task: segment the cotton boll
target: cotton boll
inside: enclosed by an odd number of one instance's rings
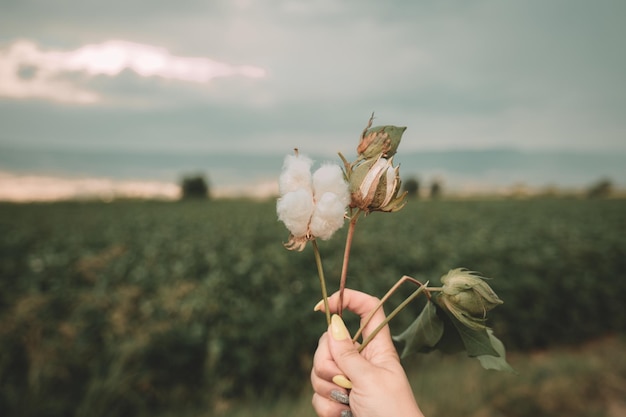
[[[362,181],[360,185],[360,190],[362,198],[363,197],[373,196],[373,191],[377,188],[380,181],[381,177],[385,175],[387,170],[391,167],[390,161],[384,158],[379,158],[369,169],[365,177]]]
[[[321,239],[326,240],[330,238],[334,232],[338,230],[343,225],[346,205],[340,196],[330,192],[326,192],[318,200],[310,222],[310,230],[313,235]]]
[[[311,172],[310,172],[313,161],[309,158],[303,155],[298,154],[296,155],[286,155],[284,162],[283,169],[279,178],[279,192],[282,195],[295,191],[300,188],[311,189]]]
[[[347,206],[350,201],[350,196],[347,182],[345,181],[343,172],[339,166],[332,164],[327,164],[320,167],[313,175],[312,179],[315,199],[318,199],[325,193],[329,192],[337,195],[338,199],[343,202],[344,207]]]
[[[289,231],[295,236],[303,236],[307,234],[309,222],[315,208],[311,190],[301,188],[295,191],[287,193],[277,200],[277,212],[279,220],[283,222]]]

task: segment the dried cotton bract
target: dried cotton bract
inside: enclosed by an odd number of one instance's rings
[[[340,154],[343,159],[349,181],[351,194],[351,207],[359,209],[367,213],[374,211],[392,212],[400,210],[405,204],[406,192],[398,196],[400,186],[399,167],[393,166],[393,157],[397,150],[406,127],[399,127],[390,125],[371,127],[374,115],[372,114],[365,129],[362,133],[357,149],[358,157],[353,163],[348,163],[344,157]]]
[[[343,172],[339,166],[327,164],[322,166],[311,176],[311,167],[313,163],[311,159],[297,153],[293,155],[288,155],[285,159],[283,170],[279,178],[279,187],[280,197],[277,203],[277,212],[279,220],[283,222],[290,232],[289,240],[285,245],[286,249],[302,251],[306,245],[307,241],[318,237],[324,240],[329,239],[335,231],[343,225],[346,208],[350,201],[350,196]]]
[[[391,212],[400,210],[405,204],[406,192],[398,196],[400,188],[399,167],[393,167],[393,157],[388,159],[384,158],[380,155],[377,159],[372,158],[361,162],[352,169],[350,179],[352,198],[351,205],[360,209],[366,212],[376,211]]]

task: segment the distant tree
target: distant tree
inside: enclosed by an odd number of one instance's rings
[[[419,197],[419,186],[420,188],[419,180],[413,177],[408,179],[403,182],[403,190],[407,192],[407,196],[410,198],[415,198]]]
[[[430,198],[432,199],[436,199],[440,197],[442,193],[442,185],[440,181],[436,179],[432,181],[430,188]]]
[[[204,176],[200,175],[196,175],[192,176],[187,176],[183,178],[181,185],[181,199],[206,199],[210,197],[209,186],[207,181]]]
[[[590,186],[587,192],[588,198],[604,198],[608,197],[612,192],[613,186],[612,182],[608,179],[603,179]]]

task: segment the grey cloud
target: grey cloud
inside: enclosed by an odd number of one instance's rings
[[[362,129],[371,111],[376,111],[380,123],[409,124],[407,148],[506,145],[522,147],[591,147],[599,145],[623,149],[624,126],[626,57],[620,49],[626,31],[621,22],[626,4],[618,1],[578,2],[419,1],[396,7],[377,1],[313,2],[276,1],[214,2],[88,2],[77,8],[74,1],[66,0],[46,10],[45,1],[11,2],[11,23],[0,22],[0,41],[20,36],[33,38],[50,47],[79,46],[85,39],[98,42],[113,36],[167,47],[173,54],[204,56],[237,64],[259,65],[269,70],[269,78],[255,83],[225,80],[198,87],[143,79],[128,74],[115,79],[95,78],[90,85],[117,100],[143,99],[152,105],[135,108],[51,109],[24,102],[18,108],[37,116],[47,129],[17,125],[15,111],[0,115],[0,121],[13,136],[30,140],[57,128],[59,140],[85,143],[90,138],[103,143],[141,146],[149,140],[168,147],[175,137],[191,146],[271,147],[282,149],[293,141],[335,151],[338,141],[351,140]]]

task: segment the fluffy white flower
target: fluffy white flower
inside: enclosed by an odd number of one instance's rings
[[[339,166],[328,164],[323,165],[312,176],[310,171],[313,161],[305,156],[297,154],[287,156],[279,180],[280,197],[277,202],[277,212],[279,220],[283,222],[291,233],[289,241],[285,246],[289,249],[303,250],[307,241],[317,237],[326,240],[343,225],[346,207],[350,202],[350,195],[348,185],[344,178],[343,172]]]
[[[335,231],[342,227],[344,220],[346,204],[342,196],[329,192],[325,192],[316,202],[315,209],[310,222],[310,230],[313,235],[321,239],[326,240],[330,238]]]
[[[324,164],[312,175],[313,187],[315,194],[315,198],[319,200],[323,194],[328,192],[337,195],[343,203],[344,207],[348,205],[350,201],[350,197],[348,183],[345,181],[343,172],[339,166],[331,164]]]
[[[310,170],[313,162],[310,158],[300,154],[286,156],[281,174],[279,178],[279,191],[281,195],[284,195],[302,188],[311,190],[311,182],[312,182]]]
[[[314,211],[315,207],[312,194],[310,190],[301,187],[300,189],[287,193],[278,200],[277,205],[277,212],[279,220],[283,222],[287,228],[293,235],[298,237],[307,235],[309,221]]]

